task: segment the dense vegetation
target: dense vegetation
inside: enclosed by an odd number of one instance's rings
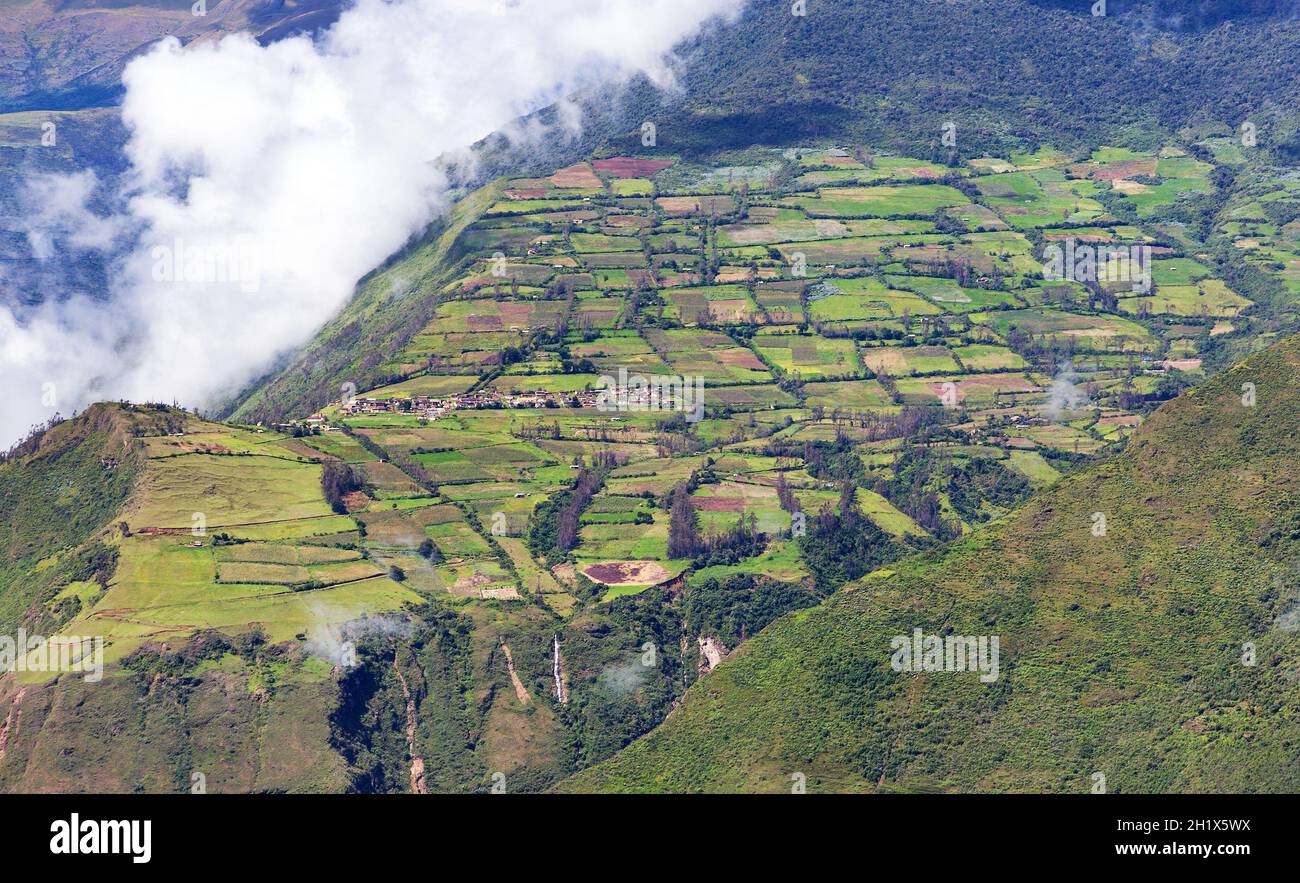
[[[807,534],[800,542],[801,551],[813,574],[818,591],[825,594],[849,581],[855,580],[893,559],[901,551],[881,529],[863,515],[855,499],[853,484],[846,482],[842,488],[839,504],[835,508],[827,507],[808,520]]]
[[[193,770],[209,770],[214,790],[535,791],[553,786],[620,789],[785,789],[796,772],[820,789],[1074,790],[1101,769],[1116,790],[1279,789],[1294,781],[1293,562],[1297,555],[1294,340],[1198,390],[1202,379],[1297,328],[1300,204],[1291,172],[1270,164],[1292,155],[1296,23],[1269,21],[1270,3],[1199,4],[1187,14],[1119,2],[1099,21],[1078,4],[923,2],[813,4],[803,19],[781,4],[753,4],[739,25],[689,46],[682,91],[666,100],[635,92],[622,122],[658,121],[659,145],[615,139],[567,170],[543,165],[486,186],[360,284],[356,298],[284,371],[244,392],[234,413],[276,426],[215,425],[170,408],[104,406],[35,434],[0,463],[0,624],[53,628],[73,620],[134,649],[100,694],[68,679],[29,688],[0,680],[0,713],[24,713],[0,771],[0,787],[95,787],[185,790]],[[1037,260],[1048,243],[1075,235],[1158,246],[1159,297],[1140,303],[1115,285],[1044,283]],[[893,672],[885,648],[912,629],[1002,636],[1003,671],[993,685]],[[704,413],[596,413],[577,396],[617,370],[708,375]],[[1072,414],[1044,417],[1043,394],[1060,383],[1088,401]],[[1231,134],[1244,113],[1259,122],[1263,151],[1243,153]],[[375,399],[357,414],[338,405],[345,380]],[[1247,671],[1231,663],[1243,643],[1258,644],[1264,664]],[[219,532],[189,532],[191,510],[212,508]],[[1245,381],[1259,385],[1258,413],[1232,405]],[[427,399],[482,394],[472,407],[434,408]],[[809,279],[791,270],[795,250],[814,252]],[[322,409],[331,428],[285,423]],[[493,269],[497,252],[509,255],[506,283]]]
[[[721,580],[713,578],[703,580],[689,587],[683,596],[682,611],[685,625],[692,633],[717,636],[727,647],[733,647],[762,630],[772,621],[790,611],[816,605],[818,598],[807,587],[742,573]]]
[[[850,0],[830,5],[809,4],[807,16],[790,16],[788,4],[751,3],[739,25],[703,39],[687,76],[689,117],[660,128],[678,149],[781,143],[824,137],[887,145],[903,152],[945,160],[951,151],[939,141],[944,122],[956,121],[958,155],[1006,148],[1015,141],[1091,147],[1125,136],[1148,145],[1187,124],[1205,120],[1265,119],[1266,143],[1284,153],[1293,150],[1297,120],[1278,108],[1296,107],[1300,76],[1293,50],[1297,25],[1290,12],[1265,3],[1199,4],[1191,15],[1183,2],[1165,3],[1154,15],[1147,4],[1111,2],[1106,17],[1092,17],[1089,3],[978,2],[974,0],[891,3]],[[1247,32],[1250,52],[1232,49]],[[1211,26],[1233,19],[1231,28]]]
[[[1083,471],[940,555],[907,559],[893,565],[894,575],[861,581],[815,609],[780,620],[750,641],[748,651],[715,672],[658,731],[615,759],[575,778],[570,787],[641,790],[788,789],[792,774],[806,774],[810,790],[916,789],[1089,791],[1101,772],[1110,791],[1290,790],[1299,772],[1293,746],[1299,721],[1294,683],[1296,570],[1300,557],[1291,514],[1300,502],[1293,414],[1300,405],[1300,339],[1292,338],[1160,409],[1117,460]],[[901,674],[889,668],[890,637],[914,630],[1001,636],[1001,677],[990,685],[962,673]],[[1257,405],[1242,407],[1241,384],[1254,382],[1261,393]],[[1106,531],[1097,536],[1095,512],[1105,513]]]
[[[99,405],[74,420],[62,422],[36,434],[17,448],[0,467],[0,552],[0,632],[10,633],[20,625],[43,628],[61,623],[75,613],[79,605],[73,603],[48,606],[60,588],[75,581],[94,581],[106,587],[117,553],[90,538],[105,529],[132,489],[140,461],[126,442],[131,438],[130,423],[115,406]]]

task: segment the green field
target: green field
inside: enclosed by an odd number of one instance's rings
[[[383,640],[360,639],[375,708],[401,721],[399,669],[418,687],[426,775],[449,790],[478,788],[484,762],[522,771],[529,791],[552,786],[579,767],[600,787],[641,787],[599,763],[635,763],[674,702],[694,716],[698,680],[725,684],[735,661],[709,673],[700,647],[798,639],[788,658],[826,660],[820,642],[856,647],[912,610],[995,617],[1010,653],[1087,615],[1078,657],[1092,659],[1121,620],[1182,616],[1122,587],[1108,602],[1061,613],[1058,597],[1039,595],[1029,613],[997,594],[1004,582],[1025,598],[1041,584],[1040,545],[1055,562],[1092,561],[1092,551],[1021,537],[1014,526],[1050,493],[1067,500],[1113,479],[1116,460],[1164,435],[1161,402],[1220,370],[1228,354],[1272,339],[1258,330],[1300,285],[1300,234],[1269,216],[1293,198],[1288,178],[1263,176],[1226,202],[1216,244],[1193,242],[1180,218],[1211,176],[1189,153],[1104,149],[1088,155],[1046,146],[949,165],[821,145],[701,159],[601,158],[548,176],[495,182],[461,202],[435,256],[422,246],[364,285],[390,291],[405,266],[431,299],[412,298],[400,329],[367,339],[367,367],[349,371],[360,404],[344,409],[334,378],[318,378],[310,406],[232,428],[162,408],[131,410],[112,442],[135,458],[129,469],[96,452],[66,481],[19,481],[15,524],[48,507],[91,513],[72,540],[25,531],[7,540],[16,562],[0,569],[18,588],[0,614],[107,637],[114,676],[129,681],[156,664],[207,690],[235,671],[240,691],[271,699],[331,684],[326,706],[353,683],[337,660],[343,636],[381,616]],[[828,721],[825,783],[863,790],[935,788],[1062,790],[1062,777],[1024,780],[1033,752],[991,734],[989,754],[1022,760],[1021,768],[969,754],[961,770],[943,766],[954,746],[925,727],[879,723],[911,712],[890,693],[881,716]],[[1082,243],[1157,245],[1152,294],[1043,278],[1040,247],[1071,238]],[[696,377],[704,384],[703,413],[651,408],[607,409],[584,394],[606,378]],[[768,785],[766,762],[696,734],[706,751],[736,763],[675,762],[666,774],[706,788]],[[1021,729],[1068,755],[1031,711],[1050,649],[1016,672],[1010,703]],[[877,683],[874,673],[816,676],[784,660],[793,687],[825,693]],[[385,779],[375,790],[409,789],[407,745],[374,740]],[[350,467],[346,515],[326,502],[322,475]],[[754,674],[754,707],[764,727],[783,713]],[[802,763],[825,756],[794,729],[779,739]],[[628,664],[648,640],[671,663],[648,672]],[[554,641],[573,697],[563,709],[554,693]],[[208,659],[200,649],[214,631],[244,644]],[[889,768],[857,769],[878,745],[897,745]],[[1076,706],[1048,697],[1086,719],[1109,702],[1087,694]],[[1277,284],[1269,289],[1224,257],[1225,250]],[[191,654],[198,662],[141,662],[155,652]],[[1064,386],[1079,398],[1066,409],[1052,405]],[[506,645],[526,701],[503,665]],[[102,581],[91,564],[116,553]],[[430,402],[465,395],[458,411]],[[1155,464],[1167,482],[1184,467]],[[1112,689],[1151,681],[1142,671]],[[1005,567],[987,566],[995,542]]]
[[[815,197],[799,197],[790,202],[814,216],[826,217],[869,218],[918,217],[931,215],[938,209],[964,204],[968,201],[958,190],[947,186],[931,184],[853,187],[823,187]]]

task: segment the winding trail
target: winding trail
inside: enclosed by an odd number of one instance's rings
[[[21,721],[22,710],[19,706],[28,689],[24,687],[19,689],[10,706],[3,727],[0,727],[0,761],[6,756],[8,744],[12,729],[13,734],[16,735]],[[17,715],[15,718],[15,710],[17,710]]]
[[[511,651],[507,644],[502,642],[501,646],[505,656],[508,672],[518,699],[522,704],[527,704],[531,701],[531,697],[518,675],[514,666]]]
[[[553,670],[556,692],[556,697],[561,704],[567,704],[568,700],[568,694],[565,686],[562,665],[562,660],[560,654],[560,645],[557,634],[553,641]]]
[[[415,704],[407,683],[395,659],[393,665],[394,672],[399,681],[405,701],[406,717],[406,733],[410,758],[410,789],[412,793],[421,794],[427,794],[427,786],[425,780],[425,770],[423,758],[416,753],[416,723]]]

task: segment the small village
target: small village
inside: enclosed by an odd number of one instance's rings
[[[497,390],[487,389],[442,397],[414,396],[407,398],[384,398],[352,397],[342,402],[341,413],[346,416],[391,413],[414,413],[424,419],[433,420],[459,410],[550,408],[593,408],[598,406],[599,392],[590,390],[581,390],[570,393],[560,393],[543,390],[514,394],[503,393]],[[322,422],[326,419],[320,414],[312,414],[306,422]]]

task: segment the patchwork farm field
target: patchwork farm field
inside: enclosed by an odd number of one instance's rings
[[[330,511],[319,491],[321,466],[292,459],[287,454],[283,457],[256,455],[244,456],[195,454],[155,459],[153,468],[147,472],[136,509],[130,513],[129,522],[134,530],[145,528],[191,528],[196,513],[201,513],[207,526],[215,527],[273,521],[289,521],[306,517],[330,515]]]
[[[128,447],[143,457],[134,490],[103,535],[119,559],[105,585],[78,577],[50,596],[79,634],[105,636],[115,665],[143,648],[186,641],[210,628],[321,653],[367,617],[430,617],[440,624],[420,638],[448,655],[446,681],[428,685],[483,713],[485,731],[565,744],[556,730],[637,705],[636,724],[609,743],[630,744],[694,680],[772,620],[818,603],[844,584],[977,532],[1094,459],[1112,457],[1159,404],[1203,379],[1227,350],[1300,295],[1300,231],[1274,207],[1300,203],[1295,177],[1265,174],[1227,202],[1213,247],[1187,239],[1180,212],[1215,184],[1214,167],[1194,145],[1150,152],[1104,149],[1081,155],[1050,149],[945,164],[827,144],[780,150],[756,147],[709,163],[663,152],[600,155],[539,177],[498,180],[467,200],[436,271],[422,276],[420,309],[366,357],[368,383],[322,382],[333,402],[257,425],[222,425],[163,408],[174,424],[161,429],[141,415]],[[1046,248],[1153,248],[1148,288],[1134,291],[1131,280],[1058,278],[1047,272]],[[648,673],[628,664],[650,642],[673,663]],[[1277,284],[1267,291],[1221,257],[1225,250]],[[543,785],[574,761],[555,747]]]
[[[80,634],[105,638],[107,662],[115,663],[149,642],[184,639],[205,628],[240,634],[255,626],[274,641],[323,639],[349,621],[376,612],[399,610],[420,597],[389,577],[387,569],[367,557],[356,539],[357,521],[348,515],[334,515],[321,490],[321,466],[293,455],[296,440],[271,433],[254,433],[188,418],[185,432],[150,439],[234,450],[255,435],[258,454],[160,454],[146,459],[135,500],[121,525],[116,572],[104,591],[84,594],[79,613],[68,627]],[[157,453],[163,446],[151,443],[145,449]]]
[[[1256,304],[1153,223],[1187,194],[1203,191],[1210,165],[1171,148],[1158,155],[1108,148],[1081,157],[1049,148],[951,166],[885,153],[867,156],[830,148],[799,148],[747,164],[709,168],[658,155],[597,157],[546,177],[503,181],[496,204],[462,233],[462,264],[430,320],[391,361],[406,375],[362,397],[366,405],[326,409],[325,418],[344,429],[304,439],[312,449],[364,466],[376,515],[362,513],[369,542],[409,548],[428,535],[446,560],[506,562],[521,598],[534,596],[561,615],[653,585],[616,579],[618,561],[640,574],[646,561],[682,563],[669,555],[674,489],[687,487],[703,544],[739,530],[767,538],[744,563],[696,563],[702,573],[797,573],[806,581],[792,515],[836,508],[843,466],[828,473],[827,459],[853,450],[864,467],[854,506],[900,545],[976,527],[999,505],[953,501],[938,475],[983,469],[1035,488],[1060,479],[1057,458],[1097,454],[1122,443],[1167,372],[1199,376],[1198,329],[1251,313]],[[1153,246],[1150,285],[1143,293],[1104,278],[1096,285],[1047,277],[1043,248],[1053,243],[1078,247]],[[538,546],[538,522],[588,474],[600,474],[558,561]],[[624,382],[639,390],[685,380],[703,384],[702,411],[630,406],[650,393],[622,393],[605,409],[600,391]],[[898,469],[918,457],[909,427],[933,422],[958,432],[964,444],[921,444],[943,468],[925,466],[929,480],[904,491]],[[424,494],[464,510],[466,520],[423,526],[381,507]],[[480,567],[480,577],[444,572],[428,584],[466,598],[470,579],[496,588],[505,577]],[[1284,247],[1261,223],[1241,221],[1242,251]],[[582,598],[585,575],[596,565],[611,593]],[[735,453],[769,455],[763,470],[724,464]],[[1114,217],[1105,207],[1112,198],[1134,202],[1132,217]],[[1050,402],[1065,387],[1074,407],[1063,415]],[[366,465],[378,449],[402,462]],[[781,163],[791,163],[792,179],[777,180]]]
[[[959,190],[943,185],[923,184],[903,185],[896,186],[824,187],[814,197],[795,197],[788,202],[802,209],[812,217],[879,218],[928,216],[940,209],[964,204],[969,201]]]

